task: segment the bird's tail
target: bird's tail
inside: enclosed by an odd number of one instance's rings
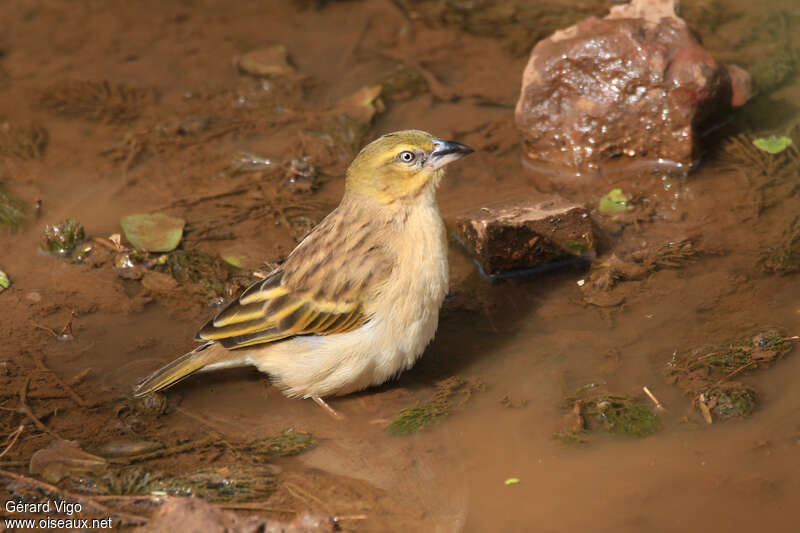
[[[133,395],[138,397],[167,388],[196,372],[208,366],[223,363],[229,363],[223,366],[234,366],[236,361],[231,360],[230,352],[213,341],[209,341],[194,350],[178,358],[159,369],[135,387]]]

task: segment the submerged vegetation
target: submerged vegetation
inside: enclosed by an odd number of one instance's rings
[[[285,431],[265,438],[257,439],[249,443],[247,447],[250,451],[271,456],[291,456],[300,454],[316,447],[317,443],[312,434],[296,431],[290,429]]]
[[[564,427],[553,435],[556,440],[568,444],[581,444],[589,442],[592,433],[601,430],[610,434],[639,438],[651,435],[657,432],[660,426],[659,421],[651,406],[643,401],[631,396],[599,392],[587,393],[595,388],[583,389],[578,392],[578,397],[567,398],[570,411],[564,418]]]
[[[25,203],[13,194],[0,182],[0,229],[5,229],[16,230],[25,220],[27,213],[27,207]]]
[[[777,331],[770,329],[753,335],[740,338],[718,345],[697,349],[682,355],[675,354],[667,366],[666,373],[668,382],[675,384],[692,397],[704,420],[709,424],[717,421],[745,417],[751,414],[759,404],[759,393],[755,388],[731,379],[753,370],[769,367],[792,350],[794,343]]]
[[[456,376],[437,382],[435,391],[431,400],[402,410],[391,419],[386,431],[393,435],[406,435],[414,433],[431,426],[454,411],[463,407],[471,398],[474,393],[484,389],[483,384],[478,381],[464,379]]]
[[[83,242],[86,238],[84,226],[73,219],[66,219],[59,223],[46,226],[44,232],[44,239],[42,243],[42,247],[46,252],[63,257],[69,255],[75,248],[79,244]]]

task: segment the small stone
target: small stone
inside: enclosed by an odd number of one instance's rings
[[[480,208],[461,215],[456,221],[457,232],[486,275],[491,276],[532,268],[565,258],[591,256],[595,250],[595,234],[593,225],[586,208],[557,197],[551,197],[543,200],[533,201],[511,201]]]
[[[242,71],[255,76],[285,76],[295,74],[295,69],[289,64],[286,49],[283,45],[276,45],[266,48],[252,51],[245,54],[238,60],[238,66]]]

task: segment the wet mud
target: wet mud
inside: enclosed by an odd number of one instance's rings
[[[329,530],[334,516],[343,531],[793,531],[800,488],[799,341],[800,329],[800,97],[796,6],[791,2],[695,1],[683,12],[716,58],[752,69],[758,92],[750,102],[705,136],[703,155],[689,174],[668,166],[606,167],[598,175],[576,177],[526,165],[513,114],[530,45],[550,32],[607,9],[610,3],[555,1],[537,11],[525,2],[350,1],[125,3],[4,1],[0,19],[13,22],[0,37],[0,275],[0,461],[0,499],[33,502],[62,498],[83,504],[82,517],[113,517],[117,529],[166,525],[164,501],[191,494],[210,502],[201,512],[252,526],[259,520],[297,521],[307,511],[317,531]],[[450,170],[439,191],[439,202],[452,236],[458,216],[493,203],[555,194],[587,207],[597,231],[596,255],[489,281],[453,235],[450,248],[451,294],[443,307],[438,334],[418,364],[391,383],[330,402],[347,420],[337,421],[311,402],[287,399],[255,370],[237,369],[193,376],[161,395],[134,401],[129,395],[140,378],[193,347],[195,330],[222,304],[278,264],[342,196],[344,170],[358,148],[381,133],[414,127],[473,146],[477,152]],[[163,213],[185,222],[177,249],[145,252],[132,249],[120,221],[125,215]],[[756,148],[752,141],[770,135],[788,136],[794,143],[776,155]],[[177,513],[201,513],[173,503]]]

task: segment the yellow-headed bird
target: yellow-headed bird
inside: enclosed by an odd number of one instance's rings
[[[268,375],[287,396],[309,398],[333,412],[321,398],[345,394],[385,382],[414,364],[436,332],[440,307],[448,290],[448,266],[445,228],[434,196],[446,165],[474,150],[464,145],[435,138],[423,131],[409,130],[384,135],[363,148],[348,168],[342,202],[294,249],[285,262],[268,276],[252,285],[201,328],[195,339],[205,343],[155,372],[136,387],[135,395],[139,396],[163,389],[195,372],[252,364]]]

